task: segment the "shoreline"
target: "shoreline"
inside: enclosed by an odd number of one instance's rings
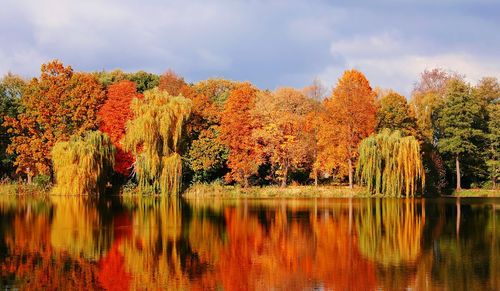
[[[364,187],[356,186],[351,190],[346,186],[323,185],[319,186],[289,186],[285,188],[277,186],[250,187],[246,189],[236,186],[229,186],[205,184],[200,184],[192,186],[180,195],[186,199],[204,199],[219,198],[226,199],[249,198],[265,199],[280,198],[348,198],[407,198],[403,196],[399,197],[389,197],[381,195],[370,195]],[[427,196],[417,195],[409,198],[500,198],[500,189],[491,190],[489,189],[464,189],[460,192],[453,192],[449,195],[444,194],[432,196]]]
[[[232,186],[208,184],[198,184],[189,187],[183,192],[178,195],[185,199],[234,199],[245,198],[266,199],[285,198],[283,199],[305,198],[337,198],[341,199],[358,198],[406,198],[404,197],[386,197],[382,195],[370,195],[364,187],[356,186],[352,189],[347,186],[330,185],[312,186],[290,186],[283,188],[279,186],[255,186],[247,188],[243,188],[238,186]],[[8,184],[0,184],[0,195],[31,196],[43,196],[50,195],[51,187],[42,187],[35,185],[29,185],[21,183],[10,183]],[[459,192],[453,192],[448,195],[444,194],[433,196],[425,196],[417,195],[412,198],[500,198],[500,189],[464,189]],[[115,196],[138,196],[136,189],[128,189]],[[146,195],[149,196],[155,196],[160,197],[160,195]]]

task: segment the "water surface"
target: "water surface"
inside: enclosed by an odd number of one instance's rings
[[[193,200],[149,198],[98,198],[54,196],[43,198],[0,196],[0,259],[1,275],[0,288],[79,290],[103,289],[112,290],[153,290],[160,289],[183,290],[311,290],[500,290],[500,199],[385,199],[219,200]]]

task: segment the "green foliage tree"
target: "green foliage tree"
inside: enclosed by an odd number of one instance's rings
[[[158,192],[163,195],[176,194],[180,189],[182,170],[181,157],[179,151],[179,145],[182,133],[183,124],[187,119],[191,111],[192,101],[181,96],[175,97],[155,88],[144,92],[144,99],[134,99],[131,106],[135,118],[127,123],[126,133],[122,141],[125,150],[132,152],[135,157],[134,171],[139,184],[139,188],[143,191]]]
[[[120,69],[116,69],[112,71],[104,71],[94,72],[93,75],[98,79],[99,83],[105,86],[106,87],[120,81],[127,80],[128,74],[123,71]]]
[[[405,135],[411,135],[416,136],[417,132],[417,127],[415,115],[412,109],[409,105],[405,97],[395,92],[391,92],[384,96],[379,102],[379,107],[377,111],[377,117],[376,132],[380,131],[385,128],[393,130],[400,130]]]
[[[152,73],[148,73],[144,71],[137,71],[139,72],[131,73],[127,74],[127,79],[135,83],[136,83],[138,93],[142,93],[146,91],[146,90],[150,90],[158,86],[159,84],[160,77],[157,75]]]
[[[418,183],[420,180],[422,189],[425,184],[425,173],[421,157],[419,142],[412,136],[403,137],[400,131],[391,131],[385,128],[383,131],[367,138],[362,141],[359,148],[358,175],[362,183],[367,185],[370,192],[387,196],[397,197],[404,196],[414,196],[418,188]]]
[[[218,141],[219,132],[212,126],[210,129],[202,131],[197,139],[193,140],[187,156],[190,167],[194,172],[193,182],[209,182],[216,176],[223,177],[216,173],[222,173],[226,167],[225,163],[229,152],[226,146],[225,146]]]
[[[487,163],[489,171],[489,176],[492,182],[493,189],[496,189],[498,179],[500,178],[500,103],[489,104],[488,110],[489,114],[488,130],[488,134]]]
[[[486,133],[487,143],[481,151],[484,159],[488,168],[488,176],[491,180],[493,188],[496,188],[496,184],[500,174],[500,153],[499,149],[500,145],[500,108],[500,84],[497,78],[491,77],[483,77],[474,88],[473,95],[482,107],[482,112],[484,123],[480,124]]]
[[[8,133],[8,128],[3,126],[5,117],[15,118],[22,109],[20,102],[21,97],[26,86],[26,82],[20,77],[9,73],[0,80],[0,176],[9,173],[13,167],[15,156],[12,154],[7,153],[7,148],[10,143],[10,139],[13,135]]]
[[[189,96],[193,102],[192,112],[186,124],[187,133],[185,137],[185,146],[187,149],[187,155],[186,159],[190,172],[187,174],[192,177],[193,182],[210,182],[224,177],[228,170],[227,161],[229,149],[220,140],[220,127],[224,106],[231,91],[236,86],[235,82],[223,79],[209,79],[196,83],[190,87],[191,93]]]
[[[460,160],[468,156],[478,155],[481,148],[480,144],[484,137],[484,133],[481,129],[481,125],[483,121],[481,113],[481,106],[477,99],[472,96],[470,86],[460,79],[453,79],[448,84],[443,105],[439,108],[437,121],[438,129],[438,148],[441,152],[451,155],[455,161],[456,177],[456,191],[461,190],[461,179]]]
[[[109,180],[114,164],[115,148],[108,136],[98,131],[90,131],[81,136],[74,136],[68,141],[60,142],[56,143],[52,150],[52,157],[56,182],[53,193],[66,195],[71,194],[83,195],[101,192]]]

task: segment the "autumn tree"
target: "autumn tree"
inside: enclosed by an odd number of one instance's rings
[[[107,99],[106,101],[99,111],[100,120],[99,128],[102,132],[107,133],[116,149],[115,166],[115,171],[125,176],[129,176],[132,165],[134,161],[133,156],[129,153],[124,151],[121,144],[121,140],[125,133],[126,122],[132,119],[133,113],[130,107],[131,103],[134,98],[142,98],[141,94],[137,93],[135,83],[127,80],[123,80],[109,86],[107,92]]]
[[[123,139],[124,150],[132,152],[135,158],[134,171],[142,191],[148,191],[165,195],[176,194],[180,191],[182,172],[181,158],[179,148],[183,126],[191,111],[192,102],[188,99],[181,96],[171,96],[166,92],[162,92],[157,88],[145,92],[142,99],[134,98],[131,107],[135,117],[127,123],[125,135]]]
[[[357,148],[362,139],[370,135],[374,130],[376,122],[376,112],[375,95],[366,77],[360,72],[356,70],[351,70],[344,73],[333,90],[332,96],[324,101],[325,111],[320,117],[321,126],[318,133],[318,145],[319,151],[317,162],[326,171],[336,168],[339,174],[343,176],[348,174],[349,180],[349,186],[353,188],[353,170],[357,155],[358,155]]]
[[[443,153],[451,155],[455,163],[456,175],[456,191],[461,190],[461,176],[460,161],[468,156],[476,155],[480,149],[477,144],[484,138],[484,132],[478,126],[481,122],[481,106],[477,99],[473,98],[470,86],[460,79],[454,79],[449,82],[445,96],[445,100],[442,106],[438,111],[437,123],[439,127],[438,142],[438,147]]]
[[[304,88],[303,91],[304,94],[311,99],[318,101],[321,101],[326,96],[327,92],[326,88],[323,85],[320,79],[319,78],[315,78],[312,83]]]
[[[193,84],[192,89],[193,93],[189,96],[193,101],[193,112],[187,124],[190,133],[194,139],[205,130],[207,130],[214,126],[219,126],[220,124],[226,102],[232,90],[235,88],[237,83],[229,80],[221,79],[210,79]]]
[[[429,142],[435,145],[436,144],[435,131],[435,125],[437,116],[436,111],[443,101],[445,97],[447,84],[449,80],[457,78],[462,80],[463,76],[453,72],[446,71],[439,68],[430,70],[425,70],[421,73],[419,81],[415,85],[412,94],[412,98],[411,102],[415,110],[418,126],[424,138]]]
[[[77,135],[73,137],[68,141],[57,142],[52,150],[52,156],[54,168],[56,184],[52,192],[65,195],[72,194],[85,195],[98,193],[105,189],[106,184],[109,180],[114,164],[115,148],[107,135],[97,131],[88,131],[82,137]]]
[[[413,109],[409,105],[405,97],[395,92],[391,92],[380,99],[377,111],[377,118],[376,131],[380,131],[385,128],[393,130],[401,130],[406,135],[411,135],[415,136],[417,132],[416,118],[415,118]]]
[[[187,86],[187,85],[183,78],[175,73],[173,70],[167,70],[165,73],[160,76],[159,81],[158,87],[160,90],[168,92],[169,94],[173,96],[177,96],[182,93],[183,86]]]
[[[26,83],[22,78],[11,73],[9,73],[0,80],[0,175],[2,175],[11,172],[15,158],[15,156],[7,153],[7,148],[10,143],[10,140],[13,136],[6,131],[8,131],[8,127],[3,126],[5,117],[15,118],[22,109],[20,102]]]
[[[303,89],[303,93],[309,98],[313,108],[306,116],[305,121],[304,135],[306,136],[308,153],[308,159],[310,159],[309,169],[310,173],[309,177],[314,179],[314,185],[317,187],[323,166],[318,159],[319,150],[318,145],[318,133],[321,126],[321,118],[323,109],[324,109],[321,103],[327,94],[327,90],[324,86],[319,78],[315,78],[311,84]]]
[[[256,97],[258,90],[249,83],[240,83],[231,92],[228,98],[221,120],[221,131],[220,138],[221,142],[229,148],[228,165],[231,171],[225,178],[229,181],[235,180],[247,187],[249,186],[249,177],[253,174],[257,173],[258,168],[261,163],[260,149],[254,134],[255,129],[258,128],[257,122],[251,112],[255,104]]]
[[[231,91],[235,86],[236,83],[225,79],[210,79],[196,83],[190,88],[192,93],[187,96],[193,101],[192,113],[186,124],[187,133],[186,138],[187,155],[186,159],[193,174],[193,182],[209,182],[222,177],[227,173],[227,159],[229,150],[227,146],[222,143],[219,137],[220,133],[220,125],[225,103]]]
[[[308,156],[308,145],[309,137],[305,131],[307,114],[312,111],[313,107],[312,101],[301,92],[292,88],[280,88],[273,92],[263,92],[257,95],[257,99],[255,109],[255,114],[260,120],[262,127],[255,133],[262,139],[264,146],[264,152],[273,167],[280,178],[282,187],[286,187],[288,177],[291,171],[302,166],[306,163]]]
[[[403,136],[399,130],[393,131],[389,129],[385,128],[380,133],[372,135],[362,141],[359,147],[359,157],[357,171],[362,183],[366,185],[369,191],[374,194],[381,194],[387,196],[397,197],[406,196],[414,196],[419,187],[422,191],[425,184],[425,174],[421,156],[419,142],[412,136]]]
[[[21,99],[21,104],[25,110],[14,119],[10,118],[6,121],[10,127],[9,131],[14,135],[11,139],[11,143],[7,151],[18,154],[15,163],[18,173],[28,174],[28,179],[38,173],[49,174],[51,167],[51,149],[56,142],[67,140],[73,135],[80,135],[89,130],[96,129],[98,125],[97,113],[105,98],[105,94],[97,80],[91,74],[74,72],[70,66],[65,67],[61,62],[56,60],[42,65],[40,78],[33,78],[27,86],[24,94]]]
[[[478,98],[484,103],[489,104],[498,102],[500,99],[500,84],[497,78],[493,77],[483,77],[474,88],[474,95]]]

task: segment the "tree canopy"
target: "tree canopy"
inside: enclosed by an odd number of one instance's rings
[[[133,113],[131,109],[131,103],[134,98],[142,98],[141,94],[137,93],[135,83],[127,80],[123,80],[109,86],[107,92],[107,99],[106,101],[99,111],[99,117],[101,118],[99,126],[99,130],[107,134],[110,138],[117,150],[115,160],[115,171],[125,176],[129,176],[132,165],[134,160],[131,154],[123,150],[121,143],[122,138],[125,134],[125,127],[127,122],[133,118]]]
[[[332,96],[324,101],[325,110],[320,118],[321,125],[318,132],[318,139],[319,151],[318,158],[324,171],[330,172],[333,168],[337,169],[339,176],[349,176],[349,184],[352,189],[353,183],[353,173],[354,165],[357,155],[357,148],[360,142],[374,131],[376,123],[376,112],[375,95],[366,77],[360,72],[356,70],[349,70],[344,73],[333,90]]]
[[[56,184],[52,193],[67,195],[81,194],[91,194],[103,191],[111,175],[115,160],[115,148],[108,136],[98,131],[88,131],[81,136],[75,135],[70,140],[56,143],[52,150],[53,161]]]
[[[27,86],[21,99],[21,104],[24,109],[16,118],[8,118],[6,124],[10,127],[9,131],[14,135],[9,146],[8,151],[17,155],[15,163],[18,173],[26,173],[29,177],[39,173],[48,174],[51,168],[51,150],[56,142],[68,140],[72,135],[82,135],[85,131],[96,129],[99,123],[97,113],[105,99],[105,93],[95,77],[87,73],[74,72],[70,66],[65,67],[61,62],[56,60],[42,65],[40,78],[33,78]]]
[[[481,117],[481,107],[479,101],[472,96],[470,87],[463,81],[459,79],[453,79],[448,83],[444,102],[437,113],[438,137],[438,147],[443,153],[451,155],[455,161],[456,181],[456,190],[461,189],[461,183],[460,160],[468,156],[472,156],[477,155],[480,148],[479,144],[484,141],[484,133],[479,127],[482,122]]]
[[[385,128],[384,130],[363,140],[360,145],[359,149],[358,174],[362,183],[367,185],[369,191],[375,194],[381,194],[385,196],[399,197],[404,196],[408,197],[415,195],[418,189],[423,190],[425,183],[425,173],[421,157],[419,142],[412,136],[403,137],[400,131],[391,131]],[[417,183],[421,181],[420,187]]]
[[[181,184],[212,183],[248,185],[332,184],[353,187],[355,172],[372,193],[396,196],[414,196],[423,188],[424,176],[426,194],[439,193],[455,182],[456,187],[496,187],[499,176],[499,123],[500,85],[495,77],[485,77],[472,85],[465,82],[465,76],[439,68],[423,71],[415,84],[410,100],[389,88],[372,87],[365,74],[355,69],[345,71],[329,91],[318,78],[304,88],[279,87],[274,90],[259,88],[250,83],[216,78],[189,83],[180,75],[169,69],[160,75],[143,71],[127,72],[120,69],[88,73],[76,71],[56,60],[42,65],[40,76],[28,81],[10,73],[0,80],[0,176],[30,181],[39,174],[35,181],[59,179],[58,185],[77,183],[78,192],[95,191],[87,184],[90,178],[77,173],[79,181],[61,182],[61,162],[76,156],[72,151],[110,141],[114,149],[114,169],[109,170],[114,191],[127,182],[127,189],[136,183],[141,191],[166,195],[179,192]],[[80,161],[74,160],[66,166],[78,167]]]
[[[231,92],[225,105],[220,128],[221,132],[220,137],[221,142],[228,147],[229,151],[228,160],[228,166],[231,172],[226,175],[226,179],[229,181],[235,180],[246,187],[249,186],[249,179],[251,175],[256,174],[262,161],[261,147],[257,142],[254,132],[259,126],[257,119],[251,114],[255,104],[258,90],[249,83],[242,83],[237,85]]]
[[[172,96],[156,88],[144,92],[144,98],[134,98],[131,107],[135,117],[127,123],[126,133],[123,139],[124,150],[132,152],[135,158],[134,173],[142,190],[165,195],[177,194],[180,189],[182,170],[181,157],[179,151],[179,146],[184,122],[188,119],[191,110],[192,102],[188,99],[181,96]]]

